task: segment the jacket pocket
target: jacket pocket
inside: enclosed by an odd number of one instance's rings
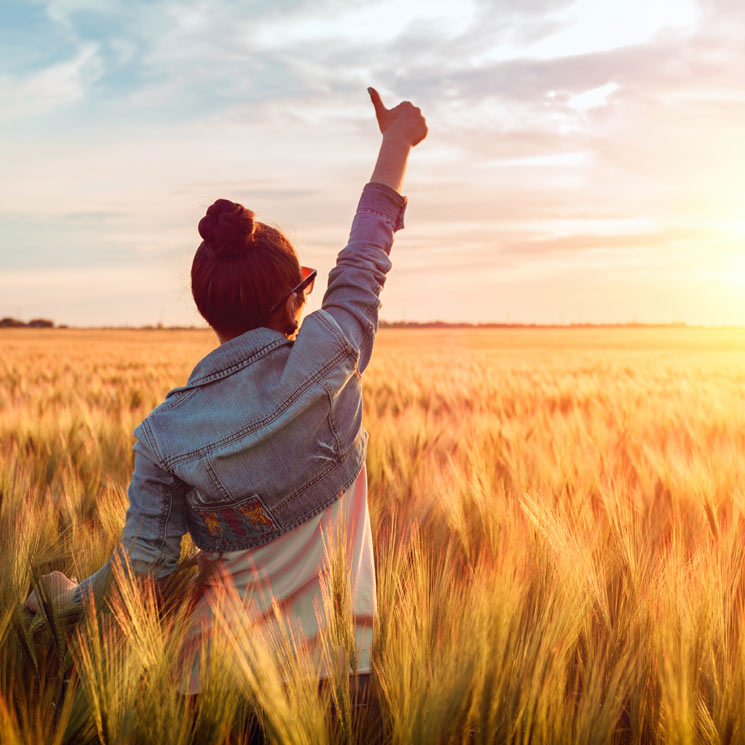
[[[205,550],[216,551],[240,550],[270,540],[281,529],[271,512],[258,494],[253,494],[242,499],[200,503],[192,502],[189,506],[189,529],[196,545]]]

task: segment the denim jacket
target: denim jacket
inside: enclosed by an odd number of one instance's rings
[[[133,570],[163,578],[177,569],[182,536],[188,531],[199,548],[214,552],[247,549],[269,542],[325,509],[357,478],[366,457],[367,434],[362,425],[361,374],[369,362],[377,326],[380,293],[391,264],[388,256],[395,231],[402,228],[407,199],[383,184],[369,183],[363,189],[346,247],[340,252],[331,273],[321,309],[306,317],[294,341],[269,328],[256,328],[220,345],[198,363],[184,386],[173,389],[136,429],[134,473],[129,488],[129,507],[119,551],[126,551]],[[86,589],[100,590],[108,578],[110,562],[80,584],[74,599],[77,603]]]

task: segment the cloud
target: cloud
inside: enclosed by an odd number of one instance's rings
[[[59,217],[63,220],[77,222],[109,222],[128,217],[127,213],[117,211],[105,210],[90,210],[88,211],[77,211],[63,214]]]
[[[88,88],[101,76],[102,70],[98,46],[94,43],[86,43],[81,46],[73,57],[26,75],[18,75],[0,74],[0,98],[4,102],[0,114],[0,123],[34,118],[47,115],[56,109],[78,102],[83,99]]]
[[[133,257],[123,245],[120,236],[126,232],[130,223],[124,213],[97,211],[68,213],[57,217],[46,214],[29,214],[5,211],[0,213],[0,271],[44,268],[82,267],[122,262]]]
[[[145,266],[128,262],[104,266],[74,266],[66,268],[48,268],[39,266],[28,269],[13,269],[0,272],[0,316],[9,315],[24,319],[41,316],[53,319],[57,324],[96,325],[140,325],[151,323],[204,325],[193,306],[186,280],[173,266],[162,262],[153,262]]]

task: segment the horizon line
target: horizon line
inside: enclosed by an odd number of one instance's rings
[[[594,322],[510,322],[488,321],[480,322],[429,320],[431,321],[394,321],[380,320],[379,329],[416,329],[431,330],[464,329],[546,329],[625,328],[702,329],[745,329],[745,324],[693,324],[682,321],[658,322],[622,321]],[[91,330],[130,330],[157,331],[212,330],[208,325],[167,325],[162,323],[133,325],[126,324],[110,325],[87,325],[57,324],[49,320],[43,325],[38,324],[39,319],[35,319],[27,323],[16,320],[17,319],[0,319],[0,329]],[[2,323],[11,320],[15,323]]]

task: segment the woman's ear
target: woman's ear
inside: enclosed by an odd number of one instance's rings
[[[286,318],[291,322],[296,320],[301,310],[305,303],[305,296],[301,293],[293,293],[287,300],[285,307]]]
[[[299,327],[299,320],[298,322],[299,311],[302,306],[303,302],[302,298],[298,298],[297,293],[293,293],[287,300],[282,308],[282,321],[284,325],[283,332],[288,338],[293,338]]]
[[[283,308],[283,319],[287,324],[291,324],[296,318],[298,307],[298,302],[297,293],[292,293],[287,299]]]

